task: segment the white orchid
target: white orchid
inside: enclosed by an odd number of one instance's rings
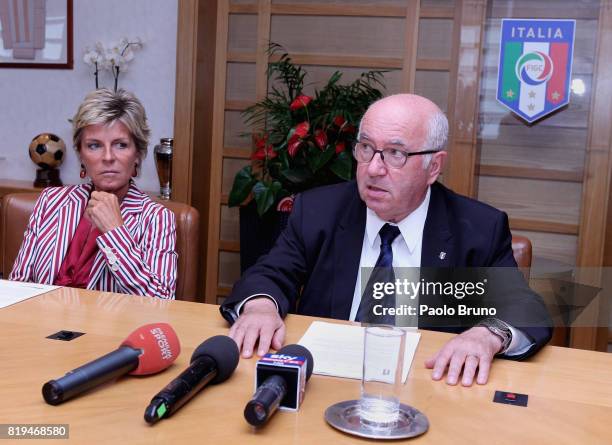
[[[83,59],[86,64],[90,66],[94,66],[97,61],[98,57],[98,53],[89,49],[90,48],[86,48],[86,50]]]
[[[119,74],[128,70],[128,65],[134,58],[134,50],[142,48],[143,44],[141,39],[137,37],[131,40],[126,37],[122,37],[119,41],[107,47],[99,41],[92,47],[86,47],[83,59],[87,65],[95,67],[95,80],[96,88],[98,88],[98,71],[110,71],[114,79],[114,89],[117,91]]]

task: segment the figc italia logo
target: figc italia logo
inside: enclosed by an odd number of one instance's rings
[[[498,80],[497,85],[497,101],[530,123],[536,121],[569,103],[575,27],[575,20],[540,20],[502,19]]]

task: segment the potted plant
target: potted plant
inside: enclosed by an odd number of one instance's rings
[[[237,173],[229,197],[229,207],[240,206],[241,270],[245,270],[262,254],[268,251],[285,225],[296,194],[311,188],[351,180],[354,176],[354,163],[351,152],[355,140],[360,119],[370,104],[382,97],[383,71],[370,71],[363,73],[353,82],[341,85],[342,73],[336,71],[321,89],[315,91],[312,97],[303,93],[304,81],[307,74],[303,67],[294,63],[287,53],[283,52],[276,62],[269,63],[268,78],[274,81],[265,98],[246,109],[243,113],[246,123],[256,129],[252,135],[254,146],[251,165],[246,166]],[[275,54],[283,49],[278,44],[270,44],[270,53]]]

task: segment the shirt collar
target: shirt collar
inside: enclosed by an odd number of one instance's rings
[[[402,236],[410,252],[413,252],[417,244],[422,237],[430,200],[430,187],[428,187],[425,197],[420,205],[412,212],[397,224],[393,223],[389,224],[398,226]],[[366,233],[368,243],[373,249],[380,230],[387,221],[382,220],[373,210],[367,207],[366,220]]]

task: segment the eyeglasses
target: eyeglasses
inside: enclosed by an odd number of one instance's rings
[[[375,149],[372,145],[362,142],[356,142],[353,148],[353,157],[360,163],[367,163],[371,162],[375,155],[379,153],[383,162],[390,167],[395,168],[402,168],[406,163],[409,157],[413,156],[437,153],[439,150],[426,150],[413,152],[409,152],[394,148],[385,148],[381,150]]]

